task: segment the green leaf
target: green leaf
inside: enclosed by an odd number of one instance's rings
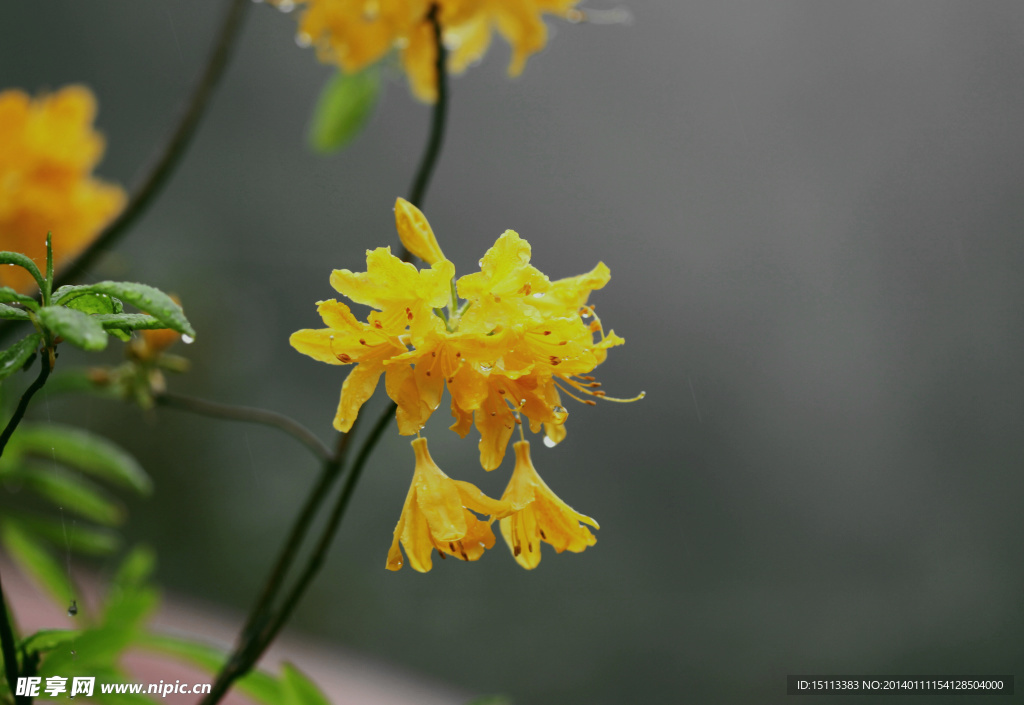
[[[64,523],[48,518],[18,514],[7,519],[18,523],[25,531],[60,547],[67,547],[74,552],[89,555],[107,555],[118,549],[122,541],[117,533],[109,530],[77,524],[72,531],[68,531]]]
[[[375,67],[353,74],[337,73],[329,79],[319,97],[308,132],[309,145],[317,152],[327,154],[338,150],[354,138],[363,128],[372,112],[379,94],[379,76]]]
[[[152,491],[152,482],[139,463],[128,453],[110,441],[84,430],[58,424],[33,424],[21,427],[10,443],[15,453],[28,454],[47,459],[52,459],[101,479],[106,480],[147,496]]]
[[[160,320],[151,316],[144,314],[121,313],[116,315],[102,314],[93,316],[93,319],[99,322],[105,329],[109,331],[117,329],[124,330],[161,329],[168,327]]]
[[[7,303],[11,302],[24,304],[34,310],[38,309],[38,304],[34,298],[19,293],[13,289],[5,286],[0,288],[0,302]]]
[[[281,690],[281,705],[332,705],[316,684],[294,666],[287,662],[282,665]]]
[[[151,633],[142,636],[137,643],[141,648],[173,657],[196,666],[212,674],[220,671],[227,659],[226,655],[217,648],[172,636]],[[266,705],[281,705],[280,696],[280,688],[277,681],[269,675],[260,671],[251,671],[240,679],[237,684],[238,689],[255,700]]]
[[[30,316],[26,311],[4,304],[0,304],[0,319],[13,320],[30,320]]]
[[[38,348],[42,339],[40,334],[34,333],[19,341],[6,350],[0,353],[0,380],[3,380],[22,369]]]
[[[156,564],[156,555],[150,547],[140,545],[133,549],[122,562],[113,581],[114,585],[125,590],[133,589],[143,585],[151,576]]]
[[[46,547],[38,542],[15,523],[4,521],[0,528],[0,540],[15,563],[47,592],[60,604],[68,604],[73,597],[73,590],[69,584],[68,578],[58,561],[51,556]]]
[[[45,287],[43,276],[34,261],[25,255],[20,253],[5,251],[0,252],[0,264],[16,265],[28,270],[35,280],[41,291],[43,291]]]
[[[38,315],[40,320],[45,327],[80,348],[92,351],[102,350],[107,346],[108,337],[101,324],[84,313],[61,306],[49,306],[41,309]]]
[[[159,320],[164,326],[194,338],[195,332],[179,305],[169,296],[158,289],[144,284],[125,282],[104,281],[87,287],[90,291],[114,296]]]
[[[84,633],[80,630],[68,630],[51,629],[47,630],[41,630],[23,640],[19,646],[19,650],[27,652],[43,652],[50,651],[79,638]]]
[[[118,298],[98,293],[85,293],[61,303],[67,307],[88,314],[120,314],[123,310],[123,304]]]
[[[119,525],[123,520],[125,514],[119,504],[105,494],[102,490],[91,483],[63,471],[40,466],[18,467],[5,472],[5,477],[24,483],[27,489],[61,508],[105,526]]]

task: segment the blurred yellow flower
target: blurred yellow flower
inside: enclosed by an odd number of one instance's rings
[[[377,61],[393,49],[398,48],[414,94],[423,101],[432,102],[436,99],[436,52],[433,29],[427,18],[433,3],[429,0],[270,0],[274,4],[288,9],[300,3],[306,6],[299,21],[299,43],[314,46],[321,62],[338,64],[345,72],[356,72]],[[449,71],[460,73],[483,56],[488,49],[493,31],[498,31],[511,45],[513,52],[508,74],[515,76],[521,73],[529,56],[543,48],[547,40],[547,30],[542,16],[548,14],[573,19],[581,18],[581,13],[573,8],[580,0],[437,0],[445,44],[450,50]]]
[[[509,504],[512,514],[500,519],[500,530],[516,561],[525,568],[534,569],[541,560],[540,543],[545,542],[551,544],[559,554],[566,550],[579,553],[596,543],[596,537],[582,524],[587,524],[596,529],[600,528],[596,521],[575,511],[554,494],[538,474],[532,463],[528,441],[521,441],[514,444],[516,462],[512,477],[502,499]]]
[[[20,90],[0,91],[0,249],[25,253],[43,267],[46,258],[45,243],[47,232],[51,232],[56,267],[78,255],[110,220],[123,208],[126,198],[122,188],[92,178],[91,173],[104,152],[104,139],[92,128],[96,112],[96,99],[86,87],[70,86],[34,99]],[[34,287],[34,280],[20,267],[4,267],[0,272],[0,284],[26,292]]]
[[[328,328],[300,330],[291,336],[291,344],[302,353],[329,364],[356,364],[343,386],[334,427],[349,431],[362,404],[372,395],[383,373],[387,393],[398,406],[397,418],[401,435],[416,435],[439,406],[446,385],[452,397],[453,430],[465,437],[474,423],[480,434],[480,462],[487,471],[500,466],[509,440],[521,416],[525,416],[534,432],[544,431],[550,446],[564,439],[567,411],[562,407],[561,392],[589,405],[605,396],[589,373],[606,358],[607,349],[625,342],[611,331],[606,334],[587,300],[591,291],[603,287],[611,276],[603,263],[587,274],[552,282],[530,264],[531,246],[513,231],[506,231],[480,261],[481,271],[455,279],[453,264],[444,257],[424,216],[411,204],[399,198],[395,220],[403,241],[411,250],[434,260],[428,269],[420,269],[392,255],[389,248],[379,248],[367,253],[367,272],[335,271],[330,280],[335,289],[350,299],[373,308],[367,323],[359,322],[346,305],[333,300],[319,302],[319,311]]]
[[[403,565],[402,546],[412,568],[420,572],[428,572],[432,566],[432,550],[436,549],[442,558],[447,554],[468,561],[478,560],[486,549],[493,547],[495,538],[488,521],[481,520],[473,512],[498,518],[507,514],[509,510],[508,504],[488,497],[470,483],[450,479],[436,464],[430,456],[425,438],[417,438],[412,443],[416,459],[413,479],[399,520],[394,532],[393,541],[387,557],[386,567],[390,570],[399,570]]]

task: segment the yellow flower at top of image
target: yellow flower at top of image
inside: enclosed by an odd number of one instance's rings
[[[436,52],[433,28],[428,18],[433,2],[429,0],[270,0],[273,4],[285,10],[304,5],[299,22],[299,44],[315,46],[320,61],[339,65],[347,73],[357,72],[379,60],[393,49],[398,49],[413,92],[421,100],[432,103],[436,98]],[[487,53],[493,31],[499,32],[512,47],[509,75],[515,76],[521,73],[529,56],[544,48],[548,34],[543,15],[553,15],[576,21],[582,18],[582,13],[574,8],[580,0],[436,0],[445,44],[450,50],[448,68],[454,73],[460,73]]]
[[[510,437],[524,416],[534,434],[544,430],[548,446],[563,440],[568,411],[562,406],[562,393],[589,406],[608,397],[589,373],[606,358],[608,349],[625,342],[612,331],[606,332],[588,301],[591,291],[604,287],[611,275],[603,262],[586,274],[553,281],[530,264],[531,246],[510,229],[480,259],[480,271],[456,279],[454,267],[445,257],[423,213],[402,198],[396,203],[396,223],[402,243],[430,266],[421,269],[394,256],[387,246],[367,252],[367,271],[334,270],[330,284],[350,300],[373,309],[365,322],[358,319],[346,304],[333,299],[317,304],[326,328],[299,330],[289,340],[299,352],[331,365],[355,365],[344,382],[334,424],[339,431],[348,431],[384,374],[386,393],[396,404],[400,435],[417,435],[440,404],[445,387],[451,395],[452,430],[464,437],[474,425],[480,434],[480,463],[488,471],[501,465]]]
[[[92,178],[92,171],[103,155],[105,144],[102,136],[92,128],[98,106],[93,95],[86,87],[73,85],[33,98],[21,90],[0,91],[0,250],[21,252],[33,259],[42,269],[46,259],[45,241],[47,233],[52,233],[55,268],[78,255],[123,208],[127,196],[120,187]],[[2,267],[0,271],[0,286],[9,286],[23,292],[31,291],[36,286],[30,275],[19,267]]]

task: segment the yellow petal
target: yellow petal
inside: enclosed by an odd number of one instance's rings
[[[415,373],[409,364],[405,364],[387,365],[386,376],[386,390],[389,396],[398,406],[396,414],[400,435],[413,435],[419,432],[429,419],[433,409],[424,402],[417,385]]]
[[[426,218],[419,208],[403,198],[398,198],[395,207],[396,229],[403,244],[411,253],[430,265],[445,259],[439,246],[435,235]]]
[[[376,388],[380,376],[383,371],[383,364],[367,362],[356,365],[349,374],[342,387],[339,405],[334,421],[334,426],[338,431],[347,432],[351,429],[361,407],[372,395]]]
[[[416,490],[416,500],[420,510],[426,519],[431,535],[438,541],[454,541],[462,539],[466,535],[467,527],[460,494],[456,485],[434,462],[429,453],[426,438],[418,438],[411,442],[416,455],[416,467],[414,477],[414,483]]]

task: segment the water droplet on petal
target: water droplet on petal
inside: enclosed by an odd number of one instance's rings
[[[493,368],[492,366],[483,364],[480,364],[480,368],[481,372],[487,373],[491,371]]]
[[[285,13],[289,13],[295,9],[295,3],[291,0],[280,0],[277,5],[277,7],[281,12]]]
[[[191,344],[194,342],[194,338],[192,336],[186,335],[182,335],[182,342],[185,344]]]
[[[533,298],[539,299],[544,297],[546,293],[542,292],[538,292],[533,294]]]
[[[312,44],[312,38],[309,34],[304,32],[300,32],[295,35],[295,42],[299,48],[309,48]]]
[[[544,436],[543,441],[544,445],[549,448],[553,448],[558,444],[548,436]]]
[[[480,259],[478,262],[478,266],[481,267],[483,267],[484,263],[483,259]]]

